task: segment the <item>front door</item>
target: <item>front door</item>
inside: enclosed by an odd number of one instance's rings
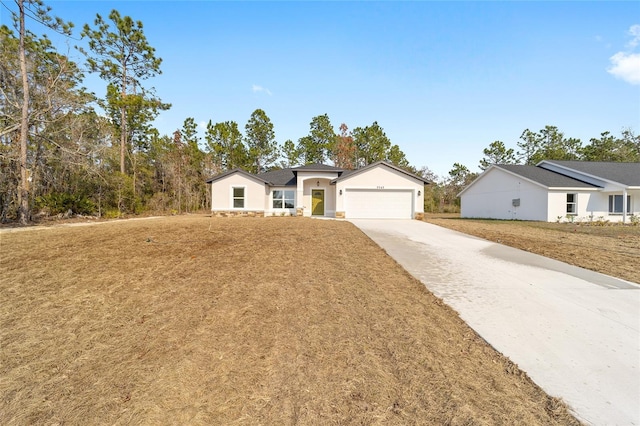
[[[312,189],[312,215],[324,216],[324,189]]]

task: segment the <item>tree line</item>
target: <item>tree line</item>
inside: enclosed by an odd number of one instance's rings
[[[313,163],[330,163],[346,169],[355,169],[384,159],[433,182],[425,191],[425,211],[456,210],[457,193],[476,176],[465,166],[456,162],[448,176],[438,177],[425,166],[419,169],[411,166],[399,146],[391,142],[378,122],[351,130],[342,122],[336,131],[327,113],[311,118],[308,134],[294,141],[277,142],[273,124],[265,111],[257,108],[246,121],[243,132],[236,121],[208,122],[201,138],[198,125],[192,117],[186,117],[181,127],[169,135],[162,135],[153,125],[154,119],[172,104],[163,101],[148,82],[161,73],[162,60],[145,37],[143,24],[114,10],[105,18],[98,14],[93,22],[83,25],[79,36],[86,41],[85,47],[75,47],[85,59],[83,64],[72,61],[69,52],[59,52],[46,36],[38,36],[29,28],[42,26],[65,35],[73,34],[73,24],[52,15],[50,9],[40,0],[15,0],[17,11],[12,11],[13,27],[0,25],[0,200],[0,222],[15,220],[26,223],[36,215],[81,214],[115,217],[147,211],[189,212],[207,208],[210,201],[205,178],[237,167],[255,173]],[[617,138],[606,132],[583,148],[579,140],[567,138],[554,127],[548,126],[539,132],[523,131],[517,153],[498,140],[484,150],[481,169],[493,163],[535,163],[541,159],[579,159],[611,161],[638,161],[639,140],[629,129]],[[85,72],[96,73],[105,82],[106,94],[100,98],[83,87]]]
[[[640,162],[640,135],[635,135],[631,129],[623,129],[619,136],[615,136],[608,131],[602,132],[599,137],[591,138],[587,144],[583,144],[579,138],[568,137],[555,126],[547,125],[542,129],[536,132],[526,128],[522,133],[514,148],[510,148],[502,141],[496,140],[483,150],[483,156],[479,163],[478,168],[483,171],[495,164],[512,164],[535,165],[544,160],[567,160],[617,162]],[[431,176],[438,184],[430,189],[432,199],[425,202],[426,211],[459,211],[459,200],[456,195],[480,174],[473,172],[463,164],[455,163],[447,176],[440,178],[436,176]]]
[[[521,164],[534,165],[543,160],[569,160],[619,162],[640,162],[640,136],[635,135],[631,129],[624,129],[619,136],[614,136],[608,131],[602,132],[600,137],[590,139],[589,144],[583,145],[580,139],[565,136],[556,126],[547,125],[537,132],[525,129],[516,144],[516,148],[507,148],[504,142],[496,140],[483,150],[484,157],[480,161],[479,168],[484,171],[490,164]]]
[[[195,120],[190,116],[172,135],[162,135],[151,125],[160,112],[172,106],[158,97],[148,81],[161,73],[162,60],[145,37],[143,23],[113,10],[106,18],[98,14],[92,24],[84,24],[79,35],[86,41],[85,47],[75,47],[85,58],[84,65],[74,62],[68,53],[58,52],[46,36],[37,36],[29,27],[42,26],[68,36],[72,34],[74,25],[50,14],[52,10],[40,0],[15,0],[16,12],[12,11],[13,27],[0,25],[0,221],[17,220],[25,224],[36,214],[96,214],[109,217],[152,210],[183,212],[206,208],[209,202],[205,178],[236,167],[257,173],[281,167],[330,162],[339,167],[354,168],[385,159],[408,169],[409,164],[400,148],[392,143],[377,122],[350,131],[344,122],[337,134],[327,114],[311,118],[309,134],[295,141],[288,140],[281,144],[276,141],[273,124],[264,110],[257,109],[252,113],[242,131],[235,121],[207,123],[202,141]],[[105,83],[106,95],[101,98],[83,88],[84,72],[97,73]]]

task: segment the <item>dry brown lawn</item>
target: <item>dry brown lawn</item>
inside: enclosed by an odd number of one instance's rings
[[[640,284],[640,226],[618,225],[597,226],[592,224],[550,223],[543,222],[460,219],[458,215],[427,215],[425,220],[434,224],[552,258],[574,265]]]
[[[516,366],[485,343],[459,317],[349,222],[290,218],[211,219],[202,215],[115,222],[93,226],[56,228],[0,233],[0,424],[201,424],[205,425],[426,424],[520,424],[525,425],[578,424],[559,400],[549,397]]]

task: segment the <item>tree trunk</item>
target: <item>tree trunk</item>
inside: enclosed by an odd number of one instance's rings
[[[27,71],[25,47],[25,21],[24,0],[17,1],[19,9],[19,29],[20,33],[19,48],[20,64],[22,77],[23,91],[23,101],[21,119],[20,144],[20,181],[18,191],[18,214],[20,223],[25,224],[30,220],[29,188],[27,162],[29,97],[29,89]]]
[[[121,86],[121,104],[120,108],[121,116],[121,125],[120,158],[120,172],[125,175],[126,171],[125,164],[125,159],[127,140],[126,108],[125,103],[126,94],[127,76],[126,63],[122,62],[123,72]]]

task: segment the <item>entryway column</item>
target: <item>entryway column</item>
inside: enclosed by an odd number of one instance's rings
[[[626,223],[627,219],[627,207],[628,209],[627,202],[627,191],[625,187],[623,190],[623,201],[622,205],[623,209],[623,221],[622,219],[623,224]]]

